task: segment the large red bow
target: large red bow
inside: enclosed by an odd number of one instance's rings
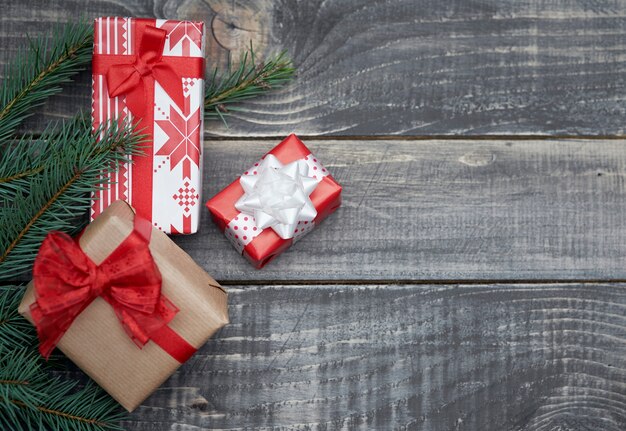
[[[76,241],[66,234],[59,232],[50,232],[43,242],[34,264],[33,277],[37,300],[31,306],[31,312],[40,340],[40,352],[46,359],[77,316],[98,296],[106,300],[112,307],[127,333],[138,346],[142,346],[166,326],[179,310],[161,294],[162,278],[149,250],[150,222],[136,217],[134,230],[100,265],[96,265],[82,250]]]
[[[138,55],[122,56],[106,56],[113,59],[117,64],[110,64],[106,74],[110,98],[126,94],[126,104],[132,113],[137,116],[142,117],[147,109],[153,109],[148,107],[146,101],[152,98],[152,94],[147,94],[150,89],[144,81],[148,79],[157,81],[181,110],[185,102],[182,86],[182,75],[173,67],[177,59],[162,57],[167,31],[151,26],[145,26],[138,49]],[[96,56],[93,61],[100,62],[105,61],[106,57]],[[190,76],[198,74],[198,70],[184,76]]]

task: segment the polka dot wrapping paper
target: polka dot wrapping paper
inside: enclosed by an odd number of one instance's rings
[[[304,236],[340,206],[342,188],[318,159],[302,142],[298,137],[292,134],[275,147],[228,186],[212,198],[206,204],[214,221],[239,253],[252,263],[255,268],[261,268]],[[271,227],[262,228],[251,212],[243,212],[237,209],[236,204],[246,193],[241,183],[242,178],[261,175],[261,168],[269,162],[265,159],[271,155],[277,159],[276,163],[285,167],[288,172],[296,164],[302,174],[318,183],[308,197],[317,213],[312,220],[305,219],[297,221],[289,238],[283,238]]]

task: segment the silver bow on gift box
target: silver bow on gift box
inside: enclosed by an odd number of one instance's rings
[[[286,239],[292,238],[299,221],[312,221],[316,217],[317,212],[309,197],[318,185],[318,180],[308,176],[309,166],[302,160],[298,160],[286,165],[282,164],[275,156],[268,154],[256,169],[256,175],[241,175],[240,183],[245,193],[236,203],[235,207],[243,213],[248,213],[254,217],[256,225],[259,229],[272,228],[281,238]]]

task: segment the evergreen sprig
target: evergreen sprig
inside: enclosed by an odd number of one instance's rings
[[[76,382],[64,381],[54,377],[51,381],[47,375],[42,378],[46,385],[43,400],[32,407],[19,400],[12,401],[19,408],[17,424],[14,424],[12,429],[16,431],[24,431],[48,429],[53,430],[91,431],[121,430],[120,421],[126,416],[117,403],[101,389],[90,382],[82,388],[78,388]]]
[[[0,89],[0,142],[11,139],[16,130],[23,121],[33,113],[33,108],[40,105],[49,97],[61,91],[61,84],[68,82],[72,76],[79,72],[91,60],[93,33],[91,26],[84,22],[63,25],[54,32],[55,36],[51,39],[43,36],[30,40],[27,48],[19,50],[16,58],[7,65],[3,73],[3,83]]]
[[[45,397],[45,387],[49,380],[42,371],[40,362],[33,349],[20,348],[4,354],[0,358],[0,424],[10,425],[19,422],[21,408],[34,409],[39,405],[43,404]]]
[[[0,360],[0,427],[16,431],[51,430],[98,431],[121,429],[119,423],[125,414],[114,400],[91,382],[80,389],[75,382],[52,378],[42,365],[42,360],[34,350],[20,349],[3,356]]]
[[[29,135],[24,136],[18,140],[0,145],[0,199],[5,202],[12,201],[18,194],[27,195],[32,177],[42,172],[62,150],[63,143],[61,139],[49,139],[60,133],[56,128],[57,124],[50,124],[40,137]]]
[[[25,347],[34,348],[37,339],[34,327],[23,317],[17,312],[19,304],[22,298],[24,291],[20,286],[4,286],[0,288],[0,357],[3,357],[11,352]]]
[[[227,72],[220,76],[217,67],[213,72],[211,78],[207,80],[205,91],[205,118],[219,117],[225,123],[224,115],[231,111],[237,111],[238,107],[226,107],[229,105],[259,96],[269,90],[278,88],[288,83],[293,79],[295,72],[292,62],[284,51],[273,57],[257,63],[256,56],[251,45],[249,50],[243,54],[238,66],[234,68],[229,64]]]
[[[80,217],[86,213],[90,205],[91,193],[101,187],[106,183],[102,176],[116,171],[120,163],[127,162],[129,155],[137,152],[142,137],[134,133],[130,126],[118,127],[116,122],[111,123],[110,127],[94,135],[91,131],[90,121],[82,115],[61,124],[58,130],[42,137],[42,141],[47,143],[46,151],[50,152],[49,160],[37,175],[32,175],[27,185],[27,193],[17,189],[13,203],[0,207],[0,281],[15,279],[21,274],[29,271],[41,243],[49,231],[58,230],[73,234],[79,231],[85,225],[85,219]]]

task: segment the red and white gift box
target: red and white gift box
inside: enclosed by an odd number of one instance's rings
[[[94,28],[94,42],[92,116],[94,130],[116,118],[134,122],[139,132],[148,136],[142,147],[143,154],[132,158],[132,163],[123,166],[110,177],[111,185],[93,195],[91,218],[95,218],[113,202],[119,199],[125,200],[135,208],[138,215],[151,221],[155,227],[167,233],[191,234],[197,232],[199,220],[202,167],[204,62],[204,24],[200,22],[109,17],[95,19]]]
[[[342,188],[297,136],[292,134],[283,141],[252,166],[240,177],[208,201],[207,206],[214,220],[235,248],[257,268],[261,268],[311,230],[340,206]],[[308,195],[305,204],[300,204],[301,200],[296,199],[298,209],[284,209],[286,205],[280,205],[291,197],[281,195],[281,190],[292,190],[288,187],[293,187],[301,196]],[[281,208],[292,217],[291,225],[282,224],[267,214],[274,214],[280,219]],[[274,178],[262,185],[255,181],[255,176],[261,176],[267,174]],[[266,198],[255,195],[258,190],[269,187]],[[279,209],[268,208],[267,200],[276,201]],[[237,208],[247,207],[246,202],[251,202],[256,210],[245,209],[243,211]],[[280,176],[286,179],[288,184],[281,183]],[[299,186],[293,186],[295,177],[298,181]],[[261,227],[272,223],[272,219],[275,225],[268,227]],[[311,203],[314,209],[307,210]]]

